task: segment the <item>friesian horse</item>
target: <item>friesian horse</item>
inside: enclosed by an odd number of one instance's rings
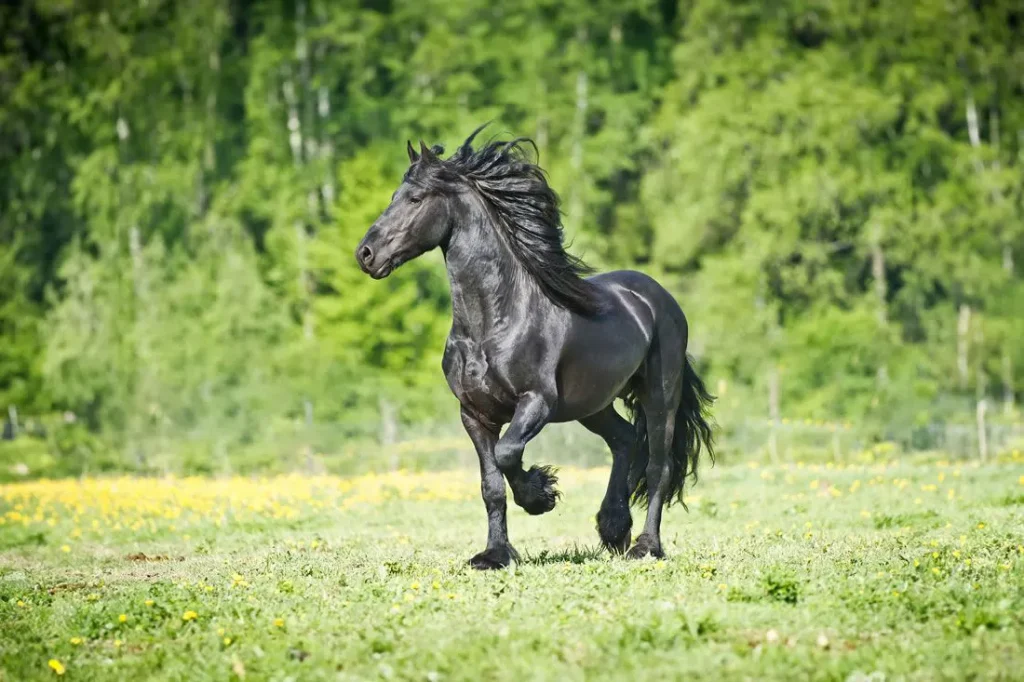
[[[664,556],[659,533],[663,507],[682,497],[685,478],[697,475],[698,456],[703,448],[713,459],[713,433],[707,414],[712,401],[686,353],[688,330],[686,318],[673,296],[647,274],[625,270],[586,277],[592,270],[564,249],[558,197],[548,184],[545,174],[525,153],[526,138],[490,142],[475,150],[472,144],[482,125],[447,159],[441,147],[407,144],[410,166],[389,205],[358,244],[356,258],[363,271],[375,279],[387,277],[402,264],[440,246],[450,281],[453,321],[441,363],[450,388],[461,404],[461,420],[478,453],[482,495],[488,518],[487,546],[469,561],[477,569],[503,568],[519,557],[509,541],[506,520],[506,478],[517,504],[532,515],[552,511],[559,496],[551,467],[521,468],[525,446],[547,423],[576,421],[605,440],[613,456],[609,484],[595,521],[605,548],[632,558]],[[648,508],[643,530],[631,545],[631,500]],[[632,424],[619,415],[612,404],[621,397],[632,414]]]

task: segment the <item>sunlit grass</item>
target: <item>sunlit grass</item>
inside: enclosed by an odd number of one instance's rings
[[[673,507],[664,520],[667,561],[627,562],[599,551],[593,519],[608,477],[605,469],[562,470],[563,500],[552,514],[533,518],[510,506],[510,533],[524,560],[514,569],[484,575],[467,569],[465,559],[483,547],[486,528],[476,472],[398,473],[357,477],[107,478],[25,482],[0,486],[0,679],[387,679],[670,679],[679,677],[856,679],[875,673],[924,679],[990,677],[1024,666],[1024,480],[1014,458],[986,465],[958,462],[762,465],[754,463],[706,469],[699,486],[688,495],[689,514]],[[636,509],[634,530],[639,532],[644,514]]]

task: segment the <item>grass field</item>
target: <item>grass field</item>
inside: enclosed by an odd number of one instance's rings
[[[535,518],[511,507],[509,532],[524,562],[506,571],[476,573],[464,561],[484,546],[485,518],[475,473],[257,479],[116,479],[25,482],[0,487],[0,679],[360,680],[365,679],[427,680],[906,679],[1024,679],[1024,462],[1018,457],[984,466],[941,462],[845,466],[722,466],[708,470],[689,497],[689,512],[674,507],[665,518],[666,561],[631,562],[598,552],[593,520],[608,473],[603,470],[562,471],[563,500],[552,514]]]

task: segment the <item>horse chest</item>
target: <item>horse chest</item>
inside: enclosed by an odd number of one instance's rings
[[[515,394],[501,376],[499,370],[490,363],[485,349],[482,344],[466,340],[454,340],[450,339],[445,349],[442,365],[451,390],[461,403],[489,421],[505,419],[509,416],[515,405]]]

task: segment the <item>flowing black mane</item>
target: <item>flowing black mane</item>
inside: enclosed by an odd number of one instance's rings
[[[429,164],[415,163],[406,178],[415,184],[441,189],[459,180],[466,182],[488,202],[495,216],[499,232],[518,262],[554,304],[585,316],[592,316],[601,311],[600,299],[594,286],[582,277],[593,271],[582,260],[568,253],[564,248],[558,196],[548,183],[544,171],[528,157],[523,145],[536,146],[527,138],[518,138],[507,141],[493,140],[475,151],[471,143],[482,127],[475,130],[450,158]]]

